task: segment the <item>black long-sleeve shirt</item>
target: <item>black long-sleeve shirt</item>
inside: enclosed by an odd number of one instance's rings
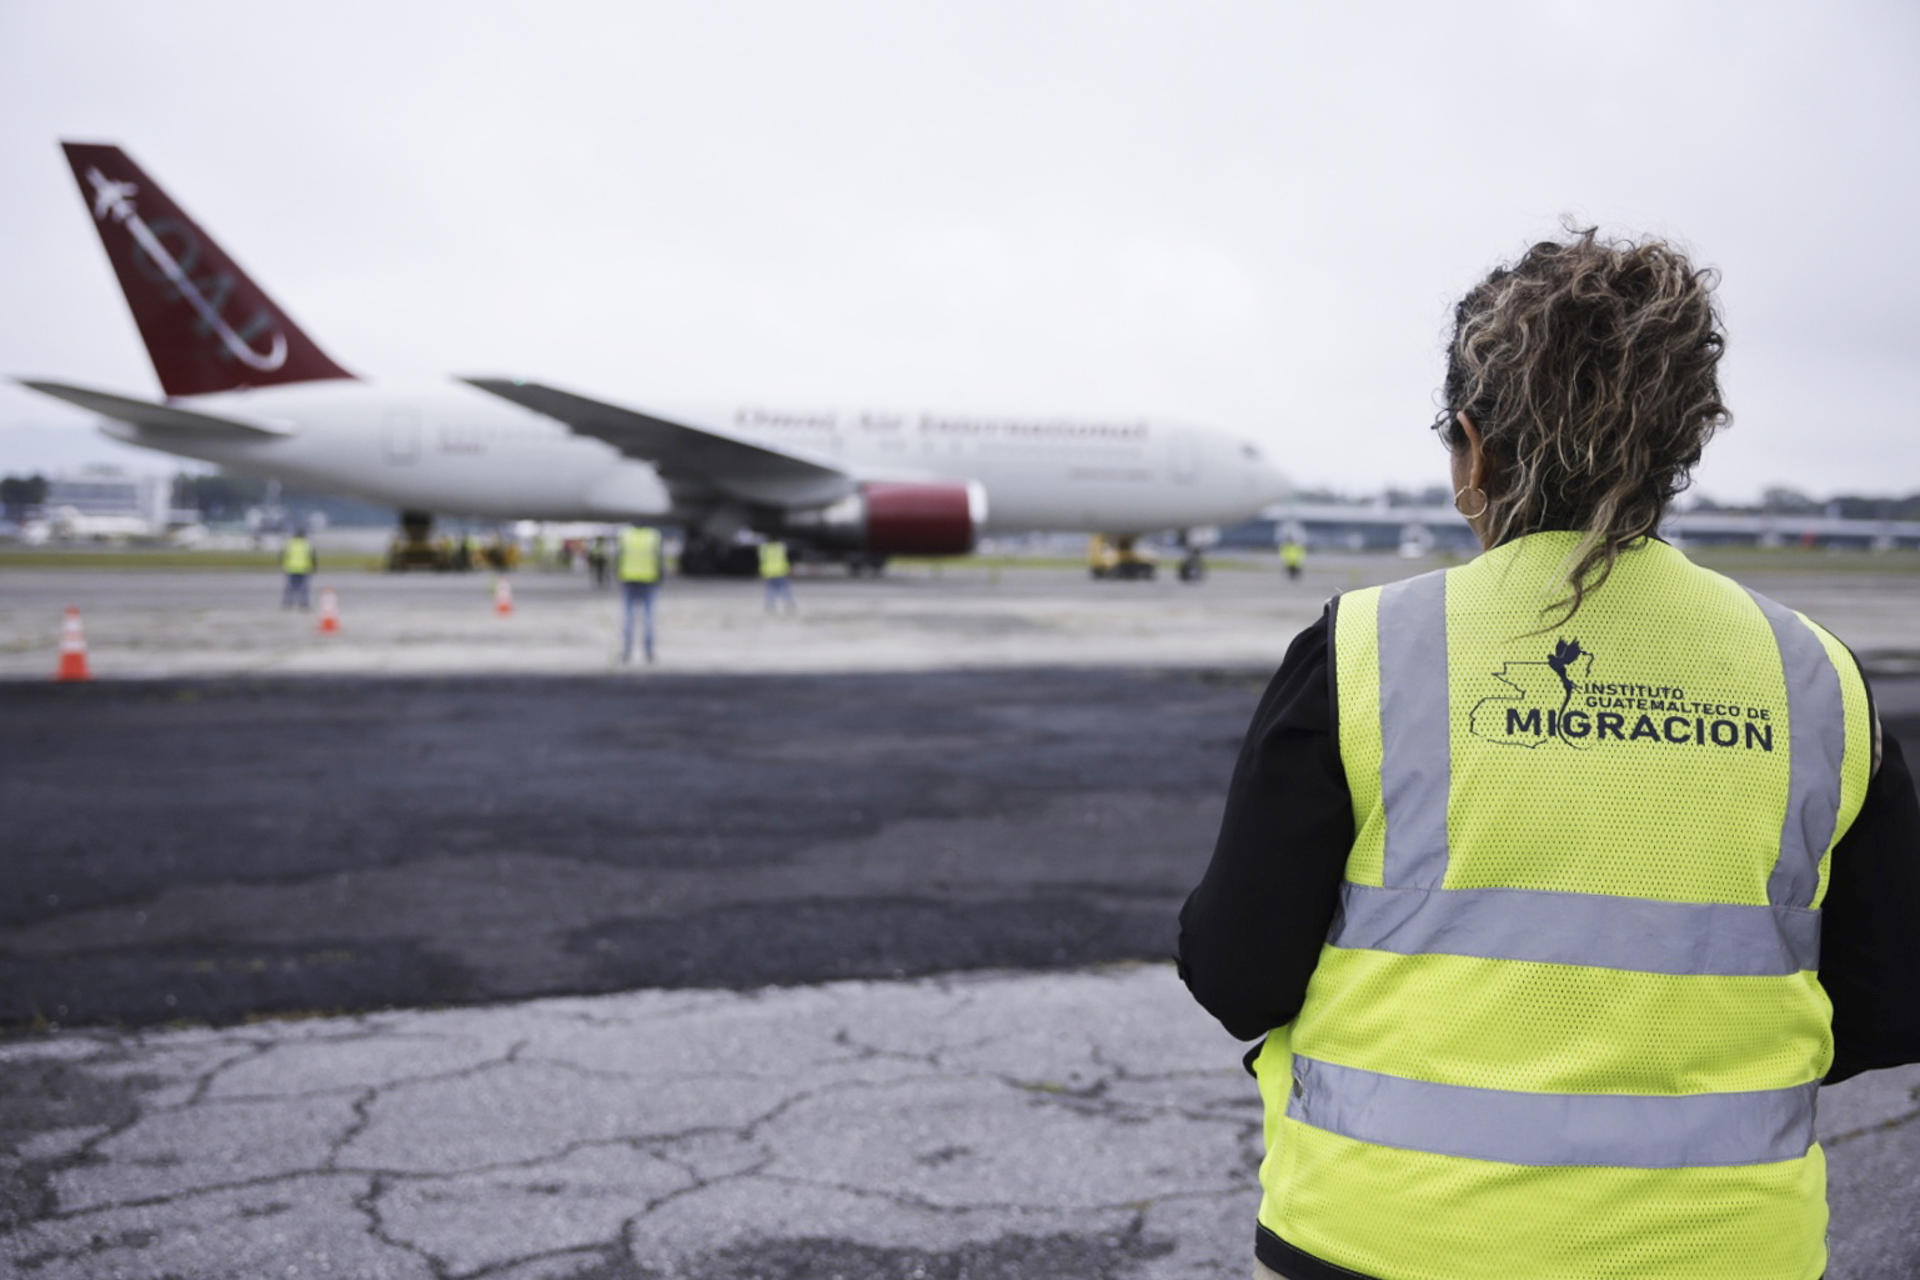
[[[1234,1035],[1248,1041],[1288,1022],[1297,1014],[1333,917],[1354,833],[1351,800],[1338,748],[1329,643],[1330,612],[1297,636],[1259,704],[1239,756],[1212,862],[1180,913],[1179,969],[1194,997]],[[1890,735],[1857,819],[1831,853],[1830,887],[1823,903],[1820,979],[1832,1002],[1835,1051],[1828,1084],[1867,1070],[1920,1061],[1920,802],[1899,745]]]

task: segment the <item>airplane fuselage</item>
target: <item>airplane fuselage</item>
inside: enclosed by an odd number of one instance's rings
[[[254,440],[191,437],[113,422],[102,428],[115,438],[316,489],[352,494],[403,509],[482,517],[569,520],[694,519],[702,512],[679,509],[655,468],[557,422],[455,381],[407,383],[340,379],[176,398],[178,406],[286,426],[288,435]],[[728,410],[675,409],[675,419],[816,459],[863,481],[955,480],[977,482],[988,494],[986,531],[1089,530],[1122,533],[1208,525],[1243,518],[1281,496],[1281,481],[1252,446],[1220,431],[1126,418],[1019,417],[966,414],[806,411],[750,406]]]

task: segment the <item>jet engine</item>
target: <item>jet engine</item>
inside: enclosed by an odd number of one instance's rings
[[[828,548],[871,552],[880,555],[961,555],[972,551],[987,516],[986,490],[977,482],[941,482],[877,482],[861,484],[855,493],[824,508],[788,515],[786,525],[796,535]]]

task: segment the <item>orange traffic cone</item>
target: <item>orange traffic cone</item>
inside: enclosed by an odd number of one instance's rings
[[[341,631],[336,591],[331,587],[321,589],[319,615],[317,629],[320,634],[337,634]]]
[[[504,576],[495,579],[493,594],[494,609],[497,615],[505,617],[512,614],[514,608],[510,584]]]
[[[70,606],[66,611],[63,623],[58,666],[55,676],[56,681],[86,681],[91,679],[86,642],[79,610]]]

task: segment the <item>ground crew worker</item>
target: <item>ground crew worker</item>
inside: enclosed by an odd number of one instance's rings
[[[765,610],[772,613],[783,600],[789,613],[797,612],[797,605],[790,584],[790,567],[788,550],[783,541],[770,539],[761,543],[759,550],[759,569],[765,584]]]
[[[317,569],[317,557],[307,536],[304,528],[296,528],[288,538],[283,548],[282,567],[285,579],[281,604],[283,609],[296,605],[303,610],[310,610],[309,587],[310,578]]]
[[[1709,436],[1728,419],[1716,378],[1723,341],[1708,275],[1663,242],[1608,243],[1588,231],[1534,246],[1458,304],[1438,429],[1450,452],[1456,502],[1486,551],[1467,565],[1341,596],[1294,643],[1255,716],[1238,763],[1211,865],[1181,913],[1180,971],[1196,998],[1239,1038],[1267,1037],[1247,1059],[1267,1109],[1256,1275],[1351,1280],[1816,1280],[1826,1267],[1825,1165],[1812,1129],[1817,1088],[1863,1071],[1920,1059],[1920,810],[1897,742],[1880,740],[1864,677],[1844,645],[1806,618],[1692,562],[1653,535]]]
[[[587,541],[585,555],[593,588],[605,587],[608,574],[608,561],[609,557],[605,539],[599,536],[594,536]]]
[[[1305,558],[1305,548],[1298,539],[1290,536],[1282,542],[1278,551],[1289,580],[1298,580],[1301,575]]]
[[[628,663],[632,659],[635,614],[638,610],[642,617],[642,641],[645,660],[651,664],[655,659],[654,606],[662,569],[662,539],[658,529],[635,522],[621,531],[618,573],[622,589],[623,622],[621,660]]]

